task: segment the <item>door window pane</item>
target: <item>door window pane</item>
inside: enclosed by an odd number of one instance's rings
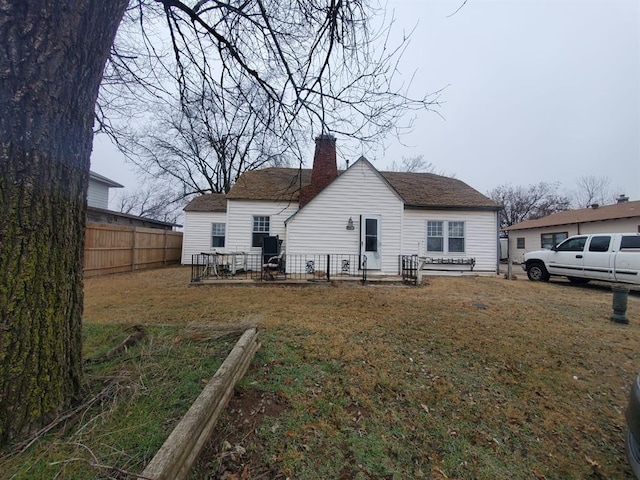
[[[367,218],[365,222],[365,250],[369,252],[377,252],[378,240],[378,223],[377,219],[373,219]]]

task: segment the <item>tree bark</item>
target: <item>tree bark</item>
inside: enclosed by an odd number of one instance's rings
[[[82,277],[86,199],[95,102],[106,59],[128,0],[0,0],[0,447],[42,425],[80,398],[82,387],[81,322],[83,303]]]

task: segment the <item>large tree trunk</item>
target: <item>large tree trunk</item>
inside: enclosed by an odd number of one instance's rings
[[[128,0],[0,0],[0,376],[0,446],[38,427],[72,404],[81,394],[81,319],[83,304],[82,277],[86,196],[95,102],[106,59]]]

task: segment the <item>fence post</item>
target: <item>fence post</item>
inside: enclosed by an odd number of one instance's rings
[[[135,271],[136,260],[137,240],[137,227],[134,226],[132,231],[133,237],[132,245],[131,262],[131,272]]]
[[[330,281],[330,254],[327,254],[326,270],[327,280],[328,281]]]
[[[167,258],[167,230],[165,229],[163,233],[164,233],[163,244],[163,258],[162,262],[163,266],[166,266]]]
[[[367,257],[368,256],[364,255],[362,257],[362,284],[365,285],[366,285],[367,281]]]

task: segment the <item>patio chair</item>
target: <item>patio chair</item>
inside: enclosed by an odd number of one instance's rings
[[[263,265],[263,270],[262,275],[264,280],[275,280],[275,276],[284,276],[286,279],[286,262],[284,252],[283,250],[279,255],[268,258]]]
[[[268,236],[263,238],[262,252],[263,260],[263,279],[273,280],[275,274],[283,274],[285,273],[283,252],[281,250],[282,242],[279,238],[279,236]]]

